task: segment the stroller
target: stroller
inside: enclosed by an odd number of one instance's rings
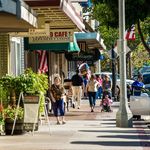
[[[112,101],[109,97],[109,95],[105,95],[105,96],[104,100],[103,98],[100,104],[100,106],[102,106],[101,112],[112,112],[111,105],[112,105]]]
[[[66,98],[65,107],[67,110],[68,112],[69,110],[69,106],[72,106],[72,90],[71,83],[71,79],[64,79],[64,87],[66,91]]]

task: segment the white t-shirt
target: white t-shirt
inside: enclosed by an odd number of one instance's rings
[[[90,80],[87,85],[88,91],[89,92],[97,92],[98,88],[99,82],[95,80],[91,81],[93,80]]]

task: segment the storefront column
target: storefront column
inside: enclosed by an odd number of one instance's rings
[[[24,60],[25,58],[25,68],[32,68],[34,72],[37,72],[38,70],[37,65],[39,65],[35,63],[38,63],[37,60],[35,51],[25,51],[24,58],[25,56]]]
[[[4,34],[1,34],[0,37],[0,76],[1,78],[4,74],[5,75],[9,73],[9,55],[10,51],[9,40],[9,36]]]

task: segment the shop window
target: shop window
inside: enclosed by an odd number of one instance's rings
[[[10,47],[10,73],[16,75],[16,76],[22,73],[23,71],[24,61],[24,57],[23,46],[22,39],[20,38],[11,38]]]

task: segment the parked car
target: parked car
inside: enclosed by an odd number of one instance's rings
[[[145,90],[146,89],[150,90],[150,72],[147,72],[142,74],[143,76],[143,82],[145,86]]]
[[[146,73],[148,73],[149,72],[150,74],[150,66],[143,66],[139,71],[141,74]]]

